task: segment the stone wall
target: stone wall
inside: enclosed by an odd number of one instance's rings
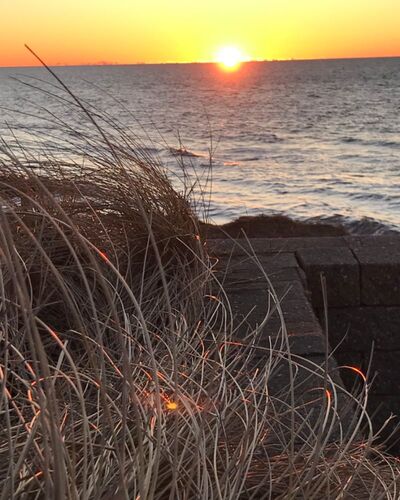
[[[333,244],[327,247],[325,243],[316,241],[314,246],[304,247],[299,240],[299,246],[295,252],[299,264],[305,272],[313,306],[322,324],[324,320],[324,300],[322,290],[321,275],[326,281],[328,316],[328,332],[331,348],[335,350],[334,356],[340,365],[357,366],[365,372],[369,369],[369,378],[372,382],[369,403],[369,412],[374,414],[373,422],[376,431],[392,413],[400,415],[400,236],[369,236],[367,237],[353,237],[331,238]],[[355,382],[356,376],[351,370],[344,369],[341,374],[344,381],[349,387]],[[387,437],[399,420],[396,417],[382,434],[383,438]],[[393,448],[394,453],[400,453],[400,444]],[[394,436],[400,439],[400,431]]]
[[[208,242],[211,253],[215,253],[222,262],[226,259],[231,262],[230,278],[235,282],[233,288],[227,283],[233,307],[254,323],[260,322],[265,313],[262,306],[265,302],[263,291],[265,284],[259,286],[258,291],[253,274],[243,257],[254,252],[280,298],[282,289],[291,291],[283,303],[284,316],[292,348],[303,355],[322,354],[326,345],[324,297],[322,291],[321,276],[326,283],[328,327],[328,341],[338,364],[358,367],[364,372],[368,371],[371,384],[368,410],[373,416],[374,431],[379,430],[380,426],[392,413],[400,416],[400,235],[395,236],[271,238],[252,238],[247,242],[243,240],[212,240]],[[354,371],[342,367],[339,374],[349,390],[359,380]],[[384,439],[394,428],[397,419],[381,434]],[[400,456],[400,444],[393,451]],[[321,324],[314,317],[312,306]],[[266,334],[271,335],[271,328],[267,328]],[[400,431],[395,435],[400,441]],[[252,309],[250,316],[245,313]]]

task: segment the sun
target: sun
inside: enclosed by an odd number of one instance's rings
[[[216,55],[216,61],[220,64],[223,69],[230,71],[236,70],[244,60],[243,54],[238,48],[231,46],[227,46],[220,48]]]

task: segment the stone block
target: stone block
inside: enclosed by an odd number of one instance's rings
[[[329,329],[329,338],[332,348],[341,343],[340,349],[345,351],[348,350],[357,350],[362,351],[368,354],[371,350],[372,346],[378,350],[400,349],[400,307],[371,306],[367,307],[345,308],[331,308],[328,313]]]
[[[263,238],[237,239],[211,239],[206,241],[206,246],[211,255],[226,256],[232,255],[234,256],[245,255],[254,253],[257,255],[285,252],[294,252],[299,249],[306,248],[320,248],[347,247],[348,243],[345,236],[327,236],[325,237],[303,237],[281,238]]]
[[[310,304],[307,300],[297,299],[298,300],[286,301],[284,299],[280,305],[281,310],[281,314],[283,318],[287,324],[294,324],[302,322],[314,323],[318,324],[316,317]],[[279,319],[280,315],[277,309],[271,314],[271,319]]]
[[[395,305],[400,305],[400,245],[389,245],[387,246],[365,246],[354,248],[353,252],[360,265],[361,297],[361,303],[367,305],[384,305],[388,306]]]
[[[266,253],[271,253],[272,251],[268,249],[268,239],[264,238],[238,239],[227,238],[225,239],[209,239],[206,243],[206,249],[211,255],[224,256],[244,256],[255,253],[257,255]]]
[[[295,268],[299,266],[296,258],[294,252],[290,252],[284,253],[280,253],[257,256],[257,259],[250,256],[222,256],[218,261],[216,267],[218,268],[222,268],[230,272],[238,272],[250,274],[251,273],[260,273],[260,269],[271,271],[284,268]]]
[[[275,442],[278,436],[278,445],[281,439],[293,438],[292,428],[295,428],[295,443],[304,446],[304,441],[309,440],[311,430],[316,429],[321,418],[326,414],[326,394],[324,389],[325,375],[325,369],[319,369],[325,366],[325,358],[321,356],[310,356],[310,358],[297,358],[295,366],[286,359],[274,360],[276,364],[271,373],[268,382],[268,391],[272,401],[271,410],[271,431],[268,437],[268,444]],[[332,426],[326,426],[330,433],[327,438],[330,442],[338,440],[343,432],[353,432],[355,424],[352,418],[354,405],[351,400],[340,388],[342,384],[334,360],[329,359],[327,365],[326,372],[331,375],[336,386],[337,401],[332,402],[336,407],[340,421]],[[262,370],[267,360],[260,357],[257,367]],[[294,407],[293,406],[292,397],[294,401]]]
[[[351,251],[345,247],[335,247],[331,248],[313,248],[301,249],[296,252],[298,260],[306,275],[308,286],[311,292],[313,305],[317,308],[323,307],[323,301],[321,281],[321,275],[325,276],[327,285],[328,307],[354,306],[359,305],[360,301],[359,276],[359,265]]]
[[[289,283],[298,282],[304,287],[306,286],[306,278],[303,270],[299,266],[298,268],[284,269],[277,269],[274,271],[269,273],[268,277],[274,289],[280,285]]]
[[[259,339],[262,345],[269,346],[282,334],[282,316],[289,339],[289,344],[295,353],[300,355],[312,353],[325,353],[325,339],[311,306],[304,294],[302,287],[299,282],[293,282],[297,290],[291,295],[289,293],[282,297],[280,302],[281,314],[279,313],[276,305],[266,292],[262,293],[252,290],[250,294],[246,290],[238,292],[229,292],[228,296],[235,319],[235,336],[243,338],[253,331],[255,327],[263,324]]]
[[[373,247],[377,248],[386,247],[400,246],[400,234],[391,234],[387,235],[375,235],[353,236],[345,236],[344,239],[348,244],[349,248],[353,249],[363,247]]]
[[[348,390],[351,391],[354,384],[360,385],[361,378],[355,371],[344,367],[348,366],[360,369],[368,378],[368,382],[370,385],[370,394],[376,394],[387,395],[396,394],[400,395],[400,371],[398,367],[398,360],[400,353],[399,351],[375,351],[372,355],[372,362],[371,359],[371,353],[365,353],[354,351],[341,352],[338,350],[333,353],[340,367],[340,374]],[[370,365],[369,373],[367,373],[369,365]]]
[[[294,252],[301,249],[330,248],[348,247],[348,244],[344,236],[327,236],[325,237],[306,237],[284,238],[272,238],[265,241],[265,248],[270,252]]]
[[[343,385],[337,368],[337,364],[334,359],[330,358],[327,361],[324,356],[320,354],[318,355],[311,355],[306,358],[296,360],[298,371],[293,373],[294,381],[294,386],[291,386],[290,363],[284,359],[279,363],[278,368],[271,376],[269,389],[273,395],[287,397],[293,389],[297,394],[297,398],[307,395],[311,400],[315,398],[316,394],[315,389],[320,388],[324,385],[324,380],[325,372],[328,373],[334,383],[342,387]],[[321,389],[321,397],[324,393]],[[294,365],[291,367],[295,370]]]
[[[246,329],[251,328],[262,323],[267,313],[270,300],[267,292],[263,293],[249,293],[245,290],[243,291],[229,292],[228,296],[229,302],[231,308],[237,324],[243,323],[243,327],[246,326]]]
[[[291,353],[298,356],[323,355],[326,349],[325,342],[325,338],[322,334],[317,325],[306,323],[292,325],[286,325],[288,333],[287,339],[282,335],[281,326],[275,324],[276,328],[271,328],[267,324],[259,338],[258,343],[260,346],[286,352],[288,344]]]
[[[395,394],[400,396],[400,376],[399,361],[400,351],[377,351],[373,353],[371,368],[371,377],[374,377],[372,388],[373,393],[377,394],[388,395]]]
[[[305,290],[300,280],[295,280],[291,281],[277,281],[273,287],[274,292],[280,303],[284,301],[287,302],[298,300],[308,300],[308,295]]]
[[[272,325],[281,323],[280,314],[275,303],[268,295],[267,291],[263,293],[249,293],[245,290],[240,292],[230,292],[228,295],[233,314],[240,318],[250,325],[254,325],[262,323],[268,314],[268,323]],[[312,324],[319,325],[311,306],[308,301],[300,297],[295,300],[290,301],[283,299],[279,305],[282,310],[282,315],[286,324],[308,323]]]
[[[290,253],[288,254],[281,254],[268,257],[264,256],[259,258],[260,264],[256,263],[253,259],[243,257],[223,258],[216,264],[215,269],[217,276],[227,290],[248,290],[267,289],[270,281],[274,284],[281,282],[299,281],[300,279],[298,264],[294,254]]]

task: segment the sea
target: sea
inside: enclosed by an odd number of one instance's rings
[[[324,221],[344,225],[353,233],[381,234],[400,230],[400,58],[253,62],[242,64],[238,70],[229,72],[214,64],[183,64],[56,67],[52,68],[65,85],[91,109],[103,113],[143,142],[143,148],[169,168],[172,181],[178,190],[183,189],[181,167],[184,162],[195,193],[202,189],[204,204],[200,211],[207,209],[207,216],[216,223],[223,223],[245,215],[282,214],[301,221]],[[74,119],[71,98],[46,69],[37,68],[0,68],[0,136],[7,142],[22,136],[27,142],[56,136],[57,125]]]

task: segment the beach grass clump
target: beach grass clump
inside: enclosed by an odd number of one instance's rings
[[[0,161],[0,384],[0,498],[142,499],[337,498],[399,498],[400,463],[376,446],[371,432],[363,438],[359,429],[369,421],[365,408],[369,386],[365,382],[358,394],[350,394],[337,383],[326,362],[325,368],[291,354],[283,319],[280,335],[271,345],[260,344],[260,327],[238,341],[230,307],[200,236],[191,198],[173,188],[162,166],[118,129],[106,135],[95,125],[95,138],[86,132],[75,133],[74,159],[48,151],[33,151],[20,144],[2,146]],[[272,289],[269,296],[273,307],[280,308]],[[281,385],[282,373],[290,383]]]

